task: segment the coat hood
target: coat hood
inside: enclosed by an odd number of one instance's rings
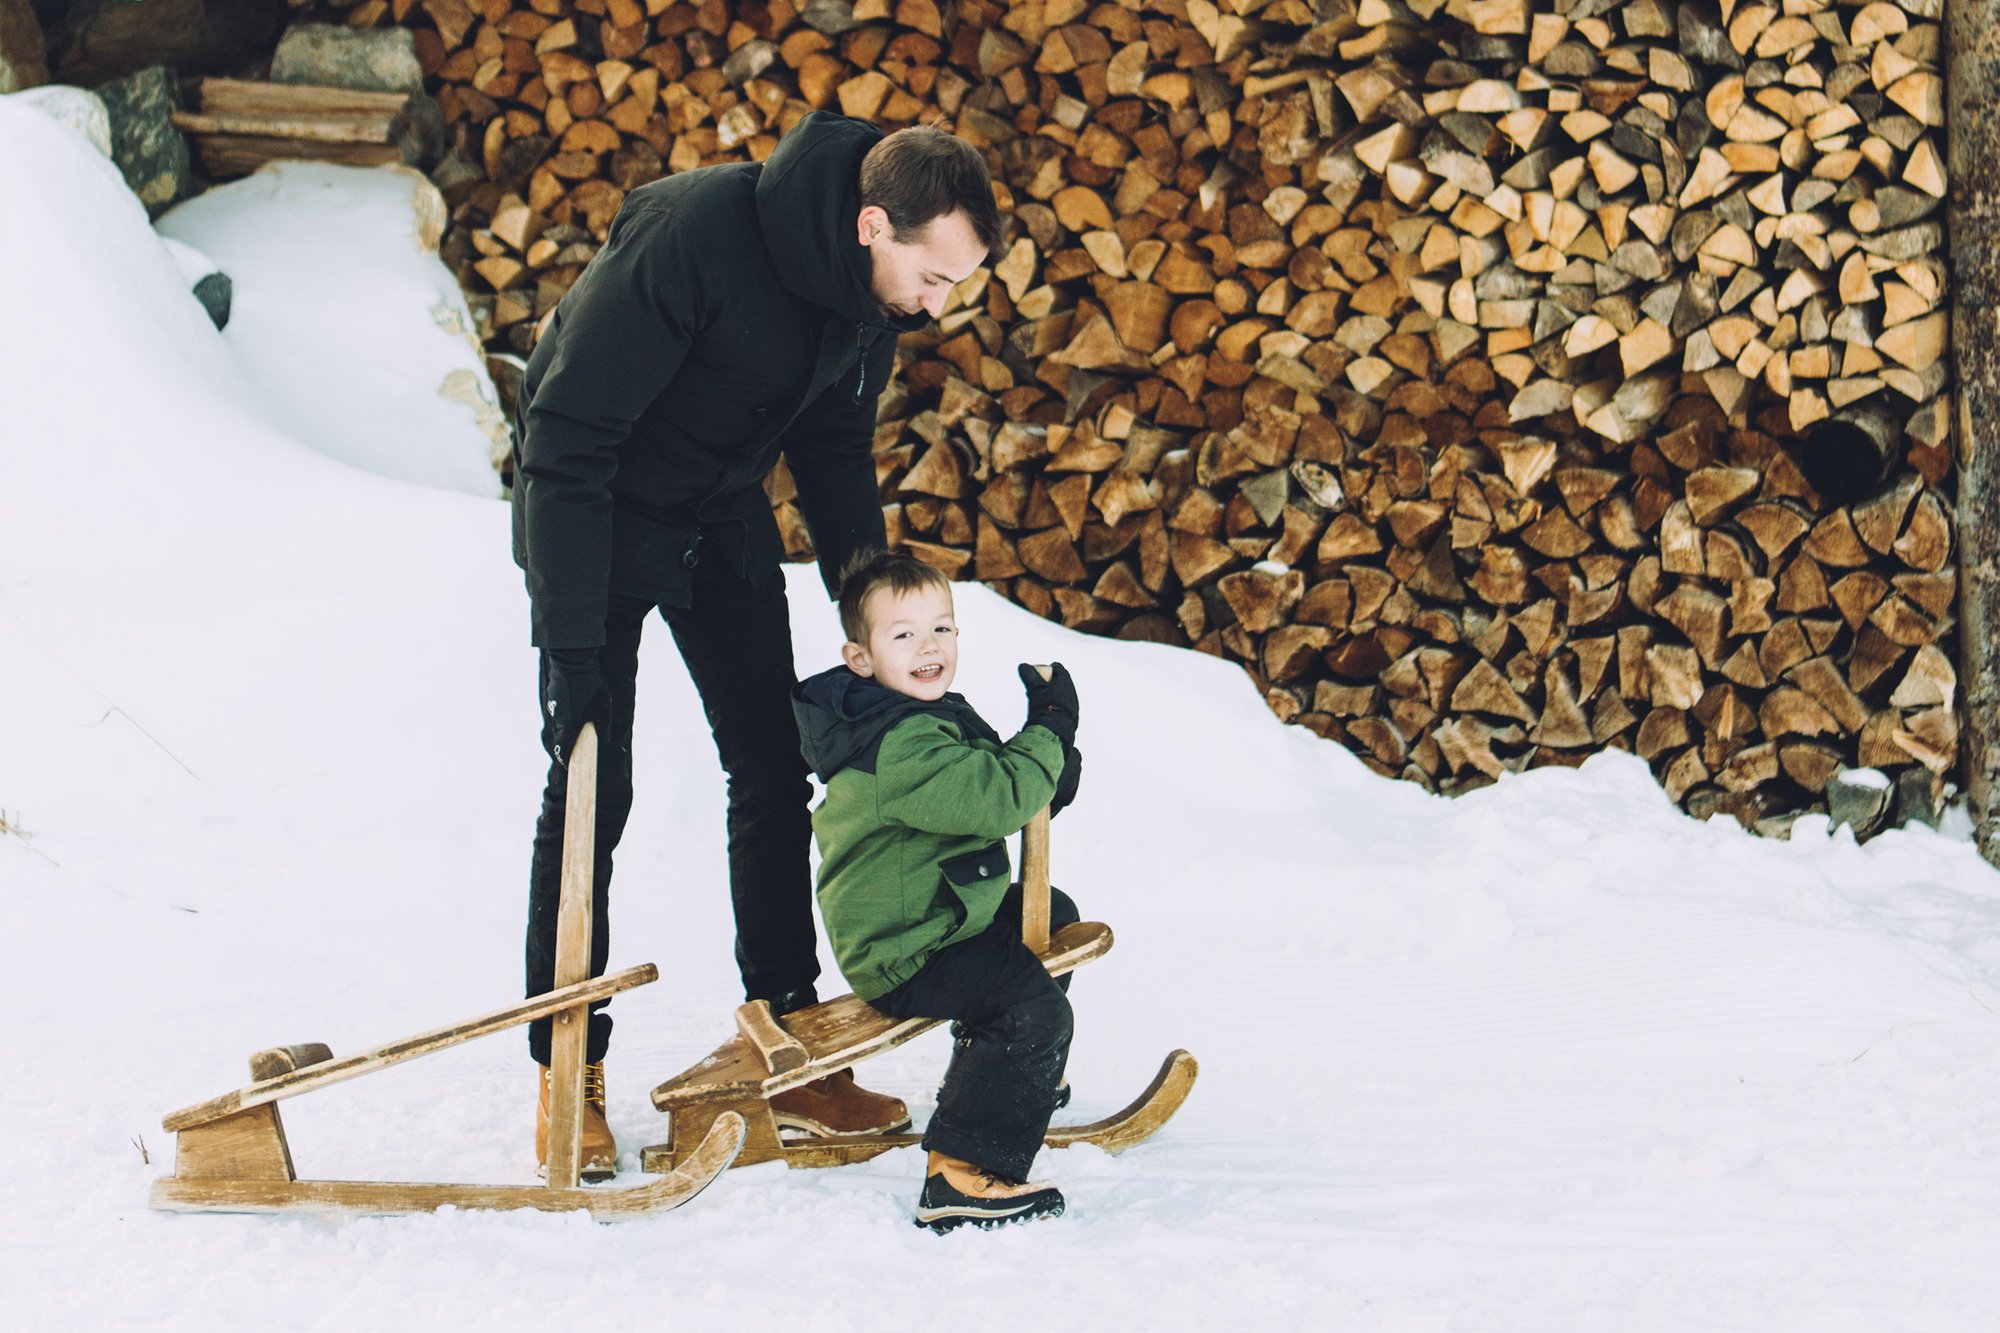
[[[872,262],[868,249],[858,242],[855,221],[860,210],[858,180],[862,158],[883,135],[867,123],[828,112],[813,112],[784,136],[761,170],[755,192],[759,227],[784,286],[807,301],[860,322],[910,333],[929,324],[928,314],[894,318],[881,310],[872,292]]]
[[[872,772],[879,743],[898,722],[915,713],[931,713],[958,725],[965,735],[998,742],[998,737],[961,694],[948,693],[935,702],[916,699],[892,690],[841,665],[812,676],[795,687],[792,697],[804,757],[823,784],[845,768],[858,767]]]

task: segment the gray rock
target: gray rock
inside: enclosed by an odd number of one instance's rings
[[[109,159],[111,153],[109,118],[103,100],[89,90],[61,84],[50,84],[12,95],[17,101],[31,106],[86,138]]]
[[[28,0],[0,0],[0,94],[16,92],[48,83],[49,75],[42,29]]]
[[[161,242],[178,267],[189,289],[200,303],[218,330],[225,328],[230,312],[233,283],[206,254],[173,237],[161,235]]]
[[[448,134],[441,106],[432,98],[419,92],[410,96],[402,112],[402,131],[399,139],[405,164],[427,172],[439,162],[445,150]]]
[[[190,75],[237,75],[260,60],[278,36],[290,11],[286,0],[76,0],[44,13],[44,32],[52,77],[89,86],[164,63]]]
[[[186,138],[171,124],[171,114],[179,106],[178,85],[174,74],[164,66],[158,66],[102,85],[99,90],[110,120],[111,156],[132,190],[154,216],[196,192],[193,170]]]
[[[345,88],[358,91],[421,92],[424,84],[412,30],[399,26],[365,31],[324,24],[299,24],[290,28],[280,40],[271,61],[270,77],[273,82]]]
[[[1875,769],[1842,770],[1827,784],[1826,795],[1831,823],[1836,828],[1844,824],[1852,829],[1857,840],[1865,840],[1881,830],[1889,815],[1893,786],[1886,775]]]
[[[1900,826],[1918,822],[1936,828],[1943,811],[1945,792],[1942,777],[1918,763],[1900,771],[1896,780],[1894,820]]]
[[[218,271],[205,276],[194,285],[192,291],[218,330],[226,328],[230,314],[233,291],[233,283],[227,274]]]

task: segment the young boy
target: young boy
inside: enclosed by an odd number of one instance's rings
[[[1048,679],[1022,665],[1029,706],[1027,725],[1005,743],[951,687],[959,653],[950,584],[937,570],[911,557],[878,554],[858,558],[845,572],[840,593],[844,664],[804,681],[793,694],[805,755],[828,790],[812,818],[822,861],[816,892],[840,968],[858,996],[891,1016],[953,1019],[957,1042],[923,1141],[930,1158],[915,1220],[939,1233],[965,1223],[988,1227],[1063,1212],[1063,1196],[1054,1187],[1024,1183],[1053,1112],[1067,1097],[1062,1078],[1073,1026],[1065,989],[1021,941],[1021,895],[1010,879],[1005,843],[1045,804],[1060,809],[1075,793],[1082,763],[1074,745],[1079,703],[1066,671],[1057,663]],[[1073,902],[1052,890],[1052,928],[1078,920]]]

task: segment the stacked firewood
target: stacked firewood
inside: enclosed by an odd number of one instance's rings
[[[172,112],[172,125],[187,136],[204,173],[216,181],[247,175],[271,161],[306,159],[364,166],[395,164],[422,167],[436,161],[443,131],[435,105],[423,95],[358,91],[342,88],[212,78],[200,80],[193,89],[194,110]]]
[[[409,22],[459,144],[454,257],[497,344],[521,353],[601,240],[626,191],[666,171],[762,156],[810,109],[833,108],[891,127],[938,119],[987,152],[1016,229],[928,335],[909,338],[877,432],[877,466],[893,538],[937,565],[1081,630],[1192,646],[1242,662],[1279,715],[1347,744],[1370,766],[1447,792],[1615,746],[1644,756],[1677,802],[1751,821],[1811,806],[1843,766],[1891,769],[1921,809],[1957,764],[1938,5],[1567,0],[1538,13],[1521,0],[1025,0],[828,0],[687,4],[635,0],[365,0],[350,22]],[[782,471],[772,498],[794,554],[810,550]]]

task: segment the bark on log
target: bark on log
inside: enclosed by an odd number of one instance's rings
[[[1948,165],[1958,184],[1948,197],[1953,278],[1952,349],[1958,389],[1961,470],[1957,508],[1961,594],[1960,677],[1965,718],[1962,757],[1978,844],[1986,860],[2000,866],[2000,433],[2000,284],[2000,77],[2000,4],[1992,0],[1960,0],[1946,8],[1949,104]]]

